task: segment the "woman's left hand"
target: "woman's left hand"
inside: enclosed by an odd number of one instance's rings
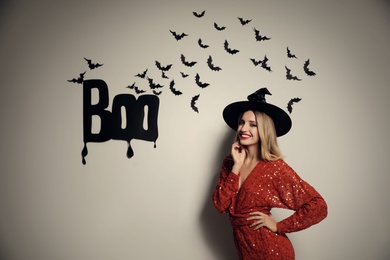
[[[272,231],[275,232],[277,232],[277,227],[276,222],[273,217],[258,211],[254,212],[248,213],[253,216],[250,217],[246,219],[249,220],[256,220],[249,226],[251,227],[255,227],[254,230],[256,230],[262,227],[266,227]]]

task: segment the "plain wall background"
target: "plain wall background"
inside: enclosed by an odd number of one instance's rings
[[[245,100],[247,95],[262,87],[268,87],[272,94],[266,101],[284,108],[290,98],[301,97],[302,101],[294,105],[292,131],[278,140],[288,163],[323,195],[329,205],[329,215],[323,222],[307,230],[290,235],[296,250],[297,259],[390,259],[389,194],[389,108],[389,4],[385,1],[144,1],[2,1],[0,5],[0,116],[1,120],[0,231],[0,258],[10,260],[192,259],[237,259],[226,214],[221,216],[212,206],[211,196],[223,157],[228,153],[234,134],[223,122],[221,114],[224,107],[231,102]],[[176,97],[169,92],[167,83],[160,97],[158,146],[153,149],[153,143],[135,139],[131,142],[135,155],[130,160],[126,156],[127,143],[120,140],[88,144],[87,165],[81,164],[81,152],[83,145],[82,86],[66,82],[87,69],[84,57],[103,63],[103,67],[86,72],[86,79],[103,79],[109,86],[110,104],[116,95],[133,92],[125,87],[135,82],[146,90],[148,84],[133,76],[149,67],[148,76],[158,79],[160,74],[154,65],[155,60],[174,64],[170,75],[184,95]],[[271,73],[251,65],[249,58],[263,58],[264,54],[270,59]],[[198,62],[193,68],[186,68],[179,63],[181,53]],[[289,66],[303,81],[286,81],[284,66]],[[316,77],[307,77],[302,70],[303,62],[309,58]],[[254,42],[253,27],[272,38],[266,42]],[[210,71],[205,64],[209,54],[223,70],[218,72]],[[196,72],[211,85],[202,90],[193,83]],[[241,52],[235,55],[227,54],[222,48],[225,39]],[[189,33],[188,37],[179,42],[174,39],[168,30]],[[198,114],[189,107],[191,98],[199,93]],[[211,47],[203,51],[196,42],[200,36]],[[299,59],[286,59],[287,45]],[[249,25],[240,26],[237,16],[252,20]],[[228,28],[218,33],[213,27],[214,21]],[[203,11],[207,14],[201,19],[195,18],[191,13]],[[281,218],[291,213],[277,210],[275,215]],[[181,79],[178,71],[189,72],[189,78]]]

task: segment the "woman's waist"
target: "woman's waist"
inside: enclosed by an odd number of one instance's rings
[[[251,208],[251,209],[234,212],[230,212],[229,217],[231,224],[234,227],[242,226],[246,225],[251,224],[247,219],[253,215],[250,215],[251,212],[261,212],[268,215],[271,215],[270,208]]]

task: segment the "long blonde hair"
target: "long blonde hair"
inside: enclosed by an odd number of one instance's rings
[[[283,158],[282,153],[278,145],[276,132],[274,123],[272,119],[266,114],[262,112],[256,111],[252,111],[255,115],[260,140],[259,147],[259,153],[262,160],[270,161],[274,161]],[[242,116],[242,113],[238,119],[240,120]],[[238,140],[238,136],[237,134],[236,140]]]

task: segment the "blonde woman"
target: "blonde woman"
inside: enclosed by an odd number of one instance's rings
[[[217,184],[213,194],[213,201],[216,208],[220,213],[228,213],[233,230],[233,236],[239,259],[245,260],[274,259],[295,259],[294,249],[286,234],[305,229],[323,220],[327,215],[327,204],[319,193],[311,186],[299,177],[297,173],[283,160],[282,155],[277,143],[277,137],[284,135],[291,129],[291,119],[285,111],[265,101],[265,94],[271,94],[265,87],[248,96],[248,101],[235,102],[227,106],[223,112],[223,117],[226,123],[237,132],[237,138],[231,148],[231,154],[224,159]],[[286,208],[295,211],[292,215],[285,219],[278,221],[273,218],[270,212],[272,208]]]

